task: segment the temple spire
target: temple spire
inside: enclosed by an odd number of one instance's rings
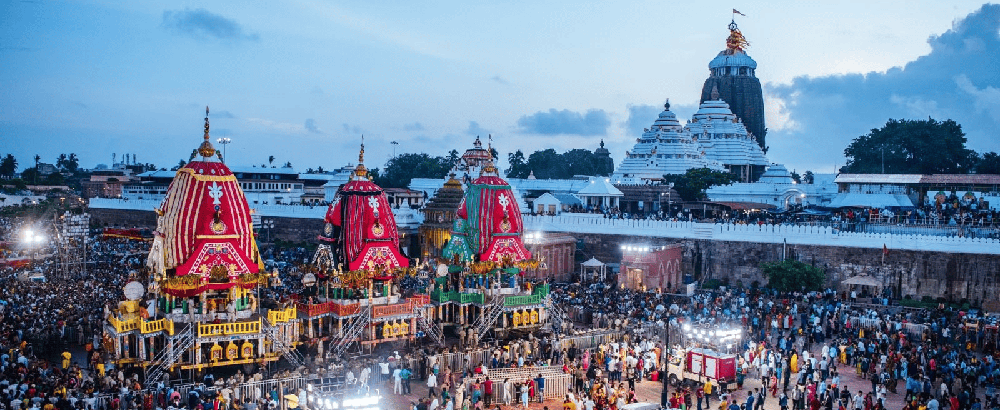
[[[363,163],[364,161],[364,142],[363,144],[364,138],[362,134],[362,141],[359,153],[359,162],[355,169],[354,174],[355,177],[369,179],[367,170]]]
[[[216,151],[210,141],[210,136],[209,132],[210,128],[209,119],[209,108],[210,107],[206,106],[206,114],[205,119],[203,141],[199,147],[198,152],[201,156],[205,158],[209,158],[215,155]]]
[[[716,101],[720,98],[718,89],[717,85],[713,85],[710,98],[712,99],[710,100]]]

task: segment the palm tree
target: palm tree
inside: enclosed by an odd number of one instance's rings
[[[268,157],[269,165],[273,165],[273,163],[275,159],[275,156],[271,155]]]
[[[34,157],[35,165],[35,170],[34,183],[36,186],[38,182],[37,179],[39,172],[39,167],[40,155],[36,154]]]

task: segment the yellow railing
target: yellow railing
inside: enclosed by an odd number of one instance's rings
[[[259,318],[258,320],[250,322],[239,322],[216,324],[200,324],[198,327],[198,337],[243,334],[253,334],[260,333],[261,329],[261,322]]]
[[[140,320],[138,317],[127,320],[121,320],[113,315],[109,316],[109,321],[114,328],[115,328],[116,332],[121,333],[134,330],[139,328]]]
[[[272,325],[281,322],[283,323],[288,321],[297,317],[297,311],[295,306],[286,309],[280,310],[268,310],[268,320]]]
[[[172,335],[174,334],[174,329],[173,322],[168,319],[158,319],[160,320],[148,321],[142,321],[140,328],[142,333],[145,334],[161,331],[165,331]]]

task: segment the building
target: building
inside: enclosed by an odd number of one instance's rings
[[[97,170],[92,172],[89,180],[81,181],[82,196],[88,198],[100,197],[103,198],[119,198],[123,197],[123,186],[137,179],[133,174],[131,169],[125,168],[115,168],[111,169]]]
[[[1000,209],[1000,175],[989,174],[839,174],[835,181],[838,191],[832,206],[864,206],[878,208],[923,206],[940,208],[944,203],[954,208],[963,207],[972,210]]]
[[[642,184],[663,180],[665,174],[683,174],[688,170],[694,168],[708,168],[720,171],[726,170],[721,163],[708,159],[696,139],[691,132],[682,126],[670,108],[669,99],[661,112],[650,128],[646,128],[631,150],[626,152],[626,157],[613,174],[612,179],[613,183]]]
[[[451,174],[449,180],[430,199],[422,209],[424,216],[424,222],[418,229],[422,253],[421,257],[425,260],[434,260],[442,256],[442,250],[449,240],[452,224],[456,217],[456,213],[464,197],[464,193],[461,182],[455,178],[455,174]]]
[[[727,46],[709,63],[710,75],[703,86],[700,103],[720,99],[729,104],[731,110],[743,123],[751,136],[755,139],[761,149],[766,153],[767,147],[765,142],[766,128],[764,113],[764,105],[761,84],[756,75],[757,63],[744,51],[749,45],[735,23],[731,22],[729,26],[730,35],[727,39]],[[713,90],[718,90],[718,98],[714,97]]]
[[[673,245],[657,247],[651,247],[647,245],[622,245],[622,257],[618,279],[619,285],[631,289],[644,291],[653,290],[669,293],[680,293],[683,280],[681,269],[682,257],[682,245]]]
[[[731,173],[737,176],[740,182],[755,182],[763,172],[768,162],[761,148],[742,122],[730,109],[729,104],[720,99],[720,95],[717,89],[713,88],[710,100],[702,102],[699,109],[685,127],[695,137],[708,160],[720,163]]]
[[[786,209],[794,205],[809,206],[830,206],[837,193],[837,187],[833,180],[834,174],[815,174],[813,184],[797,183],[793,180],[790,172],[781,164],[772,164],[755,183],[736,183],[728,185],[711,187],[706,192],[709,199],[714,202],[731,203],[743,203],[747,206],[758,204],[771,206],[781,209]]]
[[[539,281],[560,282],[571,282],[575,265],[576,239],[571,235],[555,233],[543,234],[539,232],[525,234],[525,243],[528,249],[540,263],[537,268],[525,270],[525,277]]]

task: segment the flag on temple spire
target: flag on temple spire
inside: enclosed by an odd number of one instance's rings
[[[742,13],[736,9],[735,8],[732,10],[733,14],[738,14],[745,17],[746,15]]]

